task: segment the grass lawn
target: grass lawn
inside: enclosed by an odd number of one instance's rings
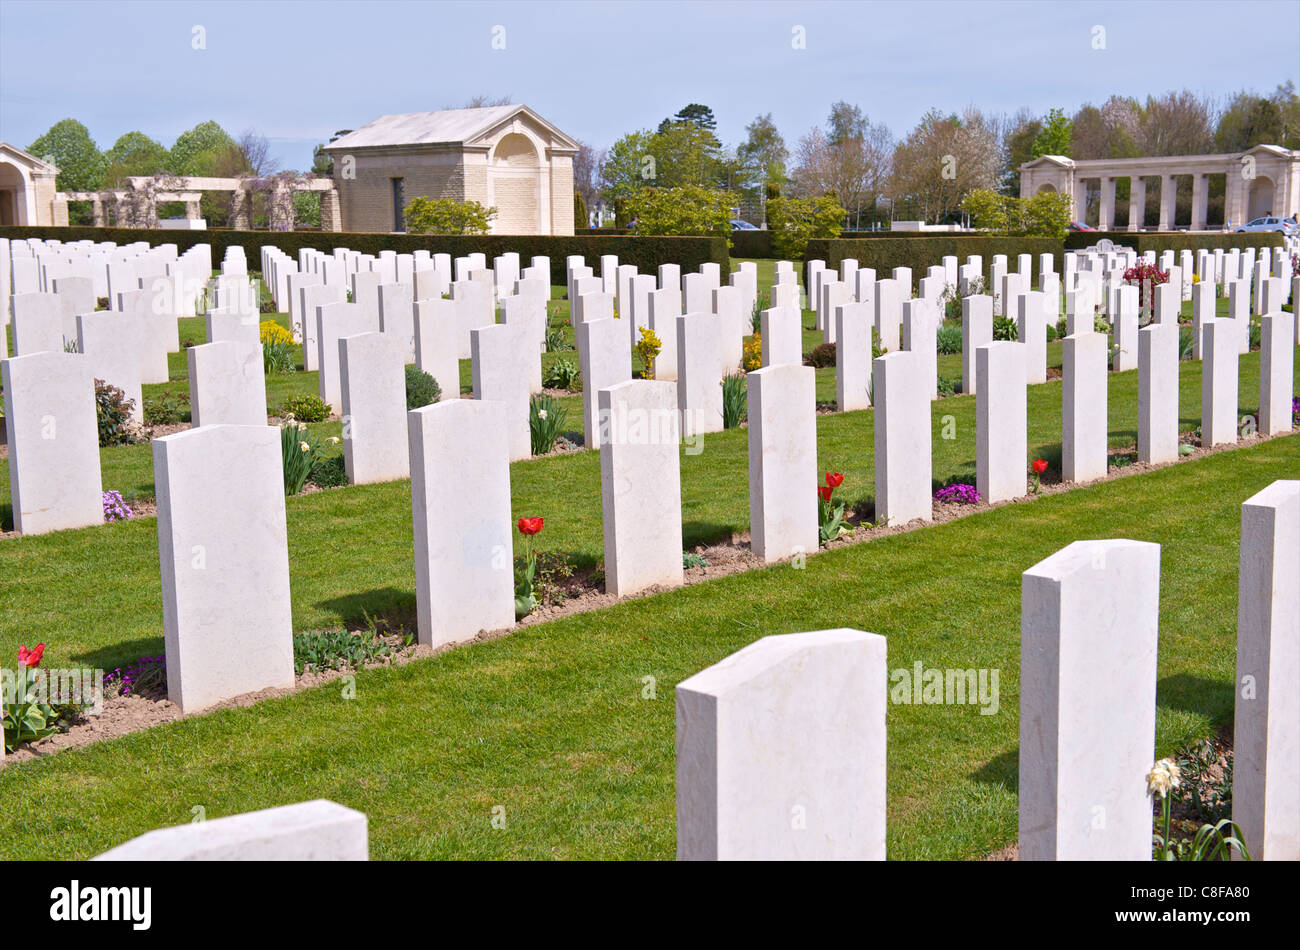
[[[849,625],[888,636],[890,667],[998,668],[1000,709],[982,716],[976,706],[891,706],[889,710],[889,855],[894,858],[973,858],[1013,841],[1016,825],[1020,573],[1074,539],[1124,537],[1161,543],[1162,565],[1157,754],[1165,754],[1231,716],[1240,503],[1272,481],[1300,471],[1300,435],[813,556],[803,571],[784,564],[529,627],[501,640],[465,647],[400,668],[359,673],[355,699],[344,699],[338,683],[242,709],[222,711],[0,770],[0,856],[84,858],[156,827],[187,822],[195,805],[214,817],[324,796],[369,815],[372,858],[671,858],[674,851],[674,684],[764,635]],[[142,577],[153,526],[131,524],[33,539],[52,551],[22,541],[1,543],[5,633],[31,640],[60,612],[58,652],[48,665],[94,652],[139,653],[158,648],[156,617],[137,627],[131,615],[155,613],[157,577]],[[410,586],[382,572],[385,552],[409,575],[409,526],[384,504],[405,493],[396,487],[316,495],[290,503],[296,619],[333,603],[320,586],[331,570],[358,599],[374,587]],[[863,413],[823,419],[822,445],[861,444]],[[530,463],[538,471],[590,476],[585,458]],[[598,525],[562,523],[556,533],[586,547]],[[105,647],[152,629],[123,652]],[[494,806],[505,807],[506,829],[492,827]],[[543,486],[516,477],[516,496]],[[654,699],[642,698],[647,675],[657,683]],[[865,467],[860,454],[850,459],[857,480]]]

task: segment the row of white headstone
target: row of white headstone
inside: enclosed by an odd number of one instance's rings
[[[884,859],[886,847],[887,637],[873,633],[841,629],[766,637],[677,685],[676,692],[677,854],[680,859]],[[1145,777],[1154,762],[1160,545],[1128,540],[1076,541],[1023,573],[1021,599],[1019,790],[1019,856],[1021,860],[1151,860],[1153,824]],[[1276,481],[1243,504],[1240,561],[1232,813],[1253,859],[1300,860],[1300,696],[1293,686],[1300,673],[1300,481]]]
[[[883,860],[887,853],[888,638],[848,628],[766,637],[676,685],[676,852],[680,860]],[[1019,858],[1023,860],[1151,860],[1153,819],[1145,777],[1154,760],[1159,611],[1160,545],[1127,540],[1075,541],[1022,576],[1019,744]],[[1243,503],[1239,579],[1232,816],[1254,860],[1300,860],[1300,698],[1292,687],[1300,671],[1300,481],[1277,481]],[[99,860],[364,860],[368,855],[366,815],[327,801],[315,801],[149,832],[99,856]]]

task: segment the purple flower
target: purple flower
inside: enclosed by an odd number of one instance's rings
[[[937,490],[934,497],[936,501],[970,504],[977,504],[980,500],[980,495],[975,486],[964,483],[957,483]]]
[[[124,500],[119,492],[111,490],[102,492],[102,502],[105,522],[134,518],[134,513]]]

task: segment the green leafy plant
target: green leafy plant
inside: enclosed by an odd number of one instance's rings
[[[394,657],[414,643],[410,633],[403,635],[402,646],[398,649],[389,640],[390,633],[363,611],[366,623],[365,631],[352,632],[345,629],[303,632],[294,636],[293,643],[295,673],[300,675],[306,672],[324,672],[329,670],[360,669],[379,660]]]
[[[1154,799],[1159,797],[1160,815],[1157,819],[1157,829],[1153,834],[1153,858],[1158,861],[1190,861],[1229,860],[1234,848],[1243,860],[1251,860],[1240,827],[1229,818],[1225,818],[1214,824],[1202,824],[1190,840],[1186,838],[1175,839],[1171,832],[1172,791],[1181,785],[1181,769],[1173,759],[1166,758],[1156,762],[1147,777],[1148,795]]]
[[[127,398],[123,390],[97,379],[94,381],[99,445],[104,446],[132,444],[140,440],[137,427],[132,423],[131,414],[135,406],[135,400]]]
[[[487,208],[477,201],[459,201],[448,198],[432,198],[425,196],[419,196],[412,199],[404,208],[404,220],[407,232],[413,234],[482,235],[489,233],[491,222],[497,213],[495,208]]]
[[[11,686],[7,683],[3,700],[3,738],[6,751],[13,752],[20,743],[37,741],[62,730],[86,705],[82,703],[69,703],[53,704],[43,701],[45,691],[38,676],[31,672],[40,664],[46,645],[41,643],[31,650],[20,644],[18,654],[18,663]]]
[[[573,348],[571,344],[567,342],[562,327],[548,326],[545,333],[545,342],[546,352],[551,353],[572,350]]]
[[[315,468],[324,458],[326,444],[337,444],[339,440],[337,436],[324,440],[308,430],[307,425],[291,419],[281,426],[282,455],[285,496],[298,494]]]
[[[701,555],[694,552],[683,552],[682,558],[683,560],[683,569],[699,568],[707,566],[707,560]]]
[[[1008,317],[1002,316],[994,317],[993,326],[993,338],[996,340],[1001,340],[1018,341],[1018,327],[1016,321]]]
[[[330,416],[330,407],[318,395],[309,393],[294,396],[284,402],[281,411],[281,415],[286,418],[290,418],[303,423],[313,423],[325,421]]]
[[[439,384],[429,373],[422,371],[413,365],[406,365],[405,370],[405,381],[406,403],[408,411],[439,402],[442,394]]]
[[[292,344],[279,341],[263,343],[264,375],[291,373],[296,370],[294,353]]]
[[[938,326],[936,330],[936,340],[937,352],[945,355],[960,354],[962,349],[962,329],[960,325],[944,323]]]
[[[145,424],[149,426],[176,424],[190,419],[190,403],[188,394],[165,392],[156,397],[145,399],[143,412]]]
[[[556,398],[545,394],[531,396],[529,413],[531,451],[533,455],[545,455],[552,451],[567,419],[568,411]]]
[[[520,517],[517,522],[517,528],[525,538],[526,551],[522,558],[516,558],[514,567],[515,591],[515,611],[517,620],[531,613],[541,602],[537,594],[536,586],[538,575],[538,559],[531,539],[544,528],[544,518],[540,517]]]
[[[950,397],[956,395],[961,384],[961,377],[947,377],[940,374],[937,378],[938,393],[942,397]]]
[[[579,368],[569,358],[560,358],[555,361],[547,371],[543,379],[543,384],[546,388],[570,391],[577,391],[581,389]]]
[[[324,488],[340,487],[347,484],[347,477],[345,459],[341,454],[320,459],[313,467],[309,474],[309,480],[319,487]]]
[[[846,502],[834,500],[834,491],[844,482],[844,476],[839,473],[825,473],[826,484],[818,487],[819,538],[821,545],[833,540],[853,534],[853,528],[847,524],[845,517]]]
[[[738,428],[745,419],[747,414],[747,387],[745,375],[740,373],[726,375],[722,380],[723,396],[722,406],[724,429]]]
[[[1193,333],[1191,327],[1182,327],[1179,332],[1179,357],[1180,361],[1190,360],[1193,356]]]

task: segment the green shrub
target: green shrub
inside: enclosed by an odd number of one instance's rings
[[[145,424],[151,426],[174,424],[191,420],[189,394],[164,392],[156,398],[145,398],[143,412]]]
[[[1047,342],[1052,342],[1058,338],[1058,329],[1056,325],[1050,324],[1046,326],[1046,338]]]
[[[573,348],[572,344],[568,343],[561,327],[548,327],[545,333],[545,344],[546,352],[551,353],[572,350]]]
[[[1016,321],[1008,317],[1002,316],[996,316],[993,322],[993,340],[1014,341],[1018,341],[1018,327]]]
[[[937,378],[938,392],[941,397],[946,397],[955,396],[961,387],[961,377],[947,377],[940,374]]]
[[[481,235],[488,234],[491,223],[497,212],[495,208],[486,208],[475,200],[460,201],[448,198],[430,198],[426,196],[418,196],[409,201],[404,210],[404,221],[408,234]]]
[[[727,239],[731,234],[731,209],[734,197],[727,192],[698,185],[686,185],[669,188],[640,187],[626,199],[625,210],[636,222],[632,233],[639,235],[711,235]]]
[[[772,245],[779,257],[793,261],[802,258],[810,239],[833,239],[839,237],[846,212],[833,197],[825,196],[815,199],[776,198],[767,204],[768,225],[773,234]]]
[[[816,368],[824,368],[836,366],[836,345],[832,343],[823,343],[816,346],[804,356],[804,365]]]
[[[944,323],[937,327],[936,334],[937,352],[944,355],[959,354],[962,350],[962,330],[960,326],[949,323]]]
[[[393,656],[397,652],[372,625],[363,633],[355,633],[345,630],[309,631],[294,635],[293,644],[295,672],[299,675],[305,672],[319,672],[348,669],[358,670],[377,660]],[[411,642],[408,635],[407,646]]]
[[[348,484],[345,459],[341,454],[317,460],[309,474],[309,480],[321,488],[341,487]]]
[[[135,406],[135,400],[127,398],[121,389],[109,385],[97,378],[94,382],[97,417],[99,446],[132,444],[138,441],[138,434],[131,420],[131,414]]]
[[[723,419],[724,429],[738,428],[747,416],[747,382],[744,374],[737,373],[728,375],[722,380],[723,396]]]
[[[417,409],[438,402],[442,395],[440,387],[436,380],[428,373],[420,370],[415,365],[406,365],[405,370],[405,380],[406,402],[408,410]]]
[[[543,379],[543,384],[546,388],[573,391],[581,390],[580,379],[580,372],[577,366],[567,358],[560,358],[553,363],[546,373]]]
[[[567,419],[567,408],[563,407],[556,398],[543,394],[531,396],[529,412],[531,453],[536,456],[549,454],[553,449]]]
[[[302,394],[290,398],[283,404],[280,414],[284,417],[290,417],[299,422],[306,423],[322,422],[329,418],[331,408],[317,394]]]

